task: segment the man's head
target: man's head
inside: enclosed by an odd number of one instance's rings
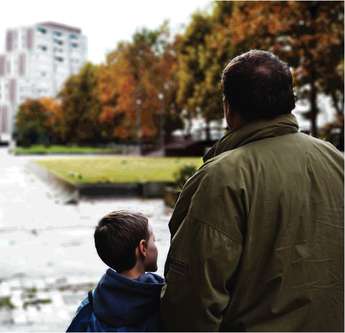
[[[225,68],[222,75],[222,84],[224,104],[224,111],[228,124],[233,127],[231,123],[233,119],[240,119],[242,124],[263,119],[270,119],[282,114],[290,113],[295,107],[295,100],[293,92],[293,85],[291,73],[287,64],[281,61],[278,57],[267,51],[255,50],[251,50],[232,59]]]
[[[143,265],[145,271],[157,271],[157,250],[152,230],[146,217],[140,214],[136,214],[122,211],[115,211],[102,218],[95,229],[94,237],[96,250],[99,256],[105,264],[120,273],[131,269],[140,261]]]

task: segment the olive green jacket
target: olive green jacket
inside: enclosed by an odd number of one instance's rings
[[[204,164],[185,185],[174,210],[169,226],[172,238],[165,269],[167,285],[162,295],[161,316],[164,329],[171,331],[343,331],[343,227],[344,223],[343,212],[344,201],[343,182],[343,155],[330,144],[298,132],[298,126],[294,115],[283,115],[272,120],[252,123],[225,135],[207,155]]]

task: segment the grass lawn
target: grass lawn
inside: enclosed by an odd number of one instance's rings
[[[35,145],[28,147],[17,147],[14,152],[16,155],[45,154],[63,154],[98,153],[116,153],[116,148],[107,147],[109,148],[89,147],[71,146],[55,145],[47,146],[41,145]]]
[[[202,163],[202,158],[185,158],[153,157],[113,156],[115,157],[87,157],[68,159],[40,160],[35,162],[44,167],[50,172],[70,183],[75,184],[121,183],[169,182],[174,181],[174,173],[180,169],[183,165],[194,165],[198,168]]]

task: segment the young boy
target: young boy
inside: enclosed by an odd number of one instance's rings
[[[119,211],[108,214],[102,218],[95,229],[94,238],[98,255],[106,265],[110,267],[103,276],[94,290],[89,292],[88,298],[83,300],[74,319],[68,328],[66,332],[85,331],[91,332],[102,331],[158,331],[160,294],[164,281],[162,277],[145,271],[157,271],[157,250],[153,233],[147,218],[142,215]]]

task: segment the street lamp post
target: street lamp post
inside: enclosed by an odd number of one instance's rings
[[[163,104],[162,102],[164,98],[164,96],[161,92],[160,94],[159,92],[158,97],[161,103],[160,118],[160,128],[159,132],[160,138],[160,147],[163,151],[164,149],[164,113]]]
[[[136,118],[137,141],[138,146],[139,150],[139,154],[141,155],[142,151],[141,147],[142,143],[141,141],[142,137],[141,124],[141,105],[142,101],[139,99],[137,99],[136,102],[137,105]]]

